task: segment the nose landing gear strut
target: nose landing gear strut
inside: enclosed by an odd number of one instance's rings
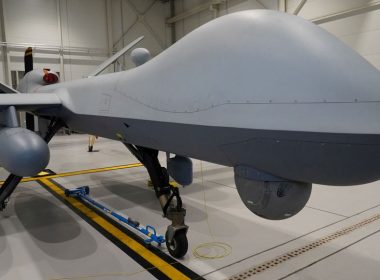
[[[185,219],[186,211],[183,207],[182,202],[178,188],[169,184],[169,176],[166,168],[162,167],[158,159],[158,151],[152,149],[136,146],[125,143],[124,144],[139,161],[146,167],[153,185],[155,192],[163,211],[163,215],[171,221],[171,225],[168,226],[165,236],[167,248],[171,255],[176,258],[181,258],[187,253],[188,247],[188,241],[186,235],[189,227],[185,223]]]
[[[165,236],[166,244],[169,251],[172,256],[179,258],[185,255],[188,249],[188,243],[186,235],[189,227],[185,223],[184,218],[185,220],[186,210],[182,206],[182,201],[177,187],[172,187],[171,185],[170,189],[171,193],[169,197],[167,195],[163,195],[159,197],[160,203],[163,209],[164,216],[170,220],[171,220],[172,224],[168,226]],[[175,196],[176,201],[176,205],[172,205],[172,201]]]

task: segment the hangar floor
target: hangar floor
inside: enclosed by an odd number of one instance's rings
[[[89,185],[93,197],[114,209],[138,219],[143,223],[155,226],[162,235],[169,222],[161,217],[161,211],[152,189],[147,186],[147,173],[143,167],[131,167],[127,164],[137,163],[121,143],[100,139],[95,145],[96,152],[87,153],[87,135],[56,136],[51,143],[51,160],[49,168],[58,174],[53,180],[51,192],[36,181],[22,183],[13,196],[6,210],[0,213],[0,279],[9,279],[154,279],[163,274],[174,279],[274,279],[377,279],[380,272],[380,254],[378,245],[380,240],[380,183],[344,188],[315,185],[308,205],[301,213],[286,221],[267,221],[252,214],[241,202],[234,185],[232,169],[194,160],[195,179],[193,185],[181,190],[187,210],[186,220],[189,227],[189,253],[179,262],[192,271],[185,270],[159,255],[151,256],[144,250],[136,249],[126,236],[111,243],[109,229],[99,231],[80,214],[69,202],[62,202],[54,192],[54,184],[68,188]],[[222,242],[225,249],[232,248],[228,255],[221,258],[200,259],[193,256],[193,251],[198,245],[211,242]],[[154,257],[160,265],[158,275],[136,262],[136,255],[148,262]],[[198,249],[201,253],[210,256],[225,253],[220,247]],[[132,252],[116,246],[117,242],[123,242],[132,248]],[[89,213],[90,219],[97,220],[96,214]],[[1,169],[1,179],[7,174]],[[122,166],[113,170],[111,166]]]

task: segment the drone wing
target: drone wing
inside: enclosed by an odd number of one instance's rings
[[[0,111],[5,108],[12,106],[16,107],[17,110],[27,111],[31,111],[42,108],[60,106],[62,103],[60,99],[56,94],[52,93],[32,93],[30,94],[0,94]]]
[[[18,91],[17,91],[5,84],[0,82],[0,94],[16,93],[18,93]]]

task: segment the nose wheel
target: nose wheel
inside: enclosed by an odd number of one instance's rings
[[[169,230],[168,230],[165,235],[167,249],[172,256],[176,258],[181,258],[187,253],[188,249],[188,242],[187,238],[186,233],[185,231],[180,231],[175,234],[170,240],[169,235]]]
[[[188,252],[188,244],[187,235],[188,227],[185,223],[186,210],[182,206],[182,200],[180,196],[179,189],[170,185],[169,180],[169,176],[166,168],[161,167],[158,157],[158,151],[142,147],[135,146],[125,143],[124,144],[131,152],[147,169],[157,197],[163,210],[163,216],[170,220],[172,224],[168,226],[165,236],[166,244],[168,250],[171,255],[176,258],[181,258]]]
[[[170,195],[166,194],[159,197],[163,210],[164,216],[173,222],[168,227],[165,236],[166,243],[168,251],[172,256],[176,258],[180,258],[184,256],[187,252],[188,248],[188,244],[187,235],[188,227],[185,223],[186,210],[182,206],[182,200],[179,193],[179,189],[176,187],[170,186]]]

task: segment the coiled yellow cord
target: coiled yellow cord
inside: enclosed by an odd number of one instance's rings
[[[202,259],[220,259],[225,257],[231,254],[232,250],[232,248],[229,244],[221,242],[211,242],[207,243],[203,243],[197,246],[193,251],[193,253],[194,257]],[[208,252],[203,252],[201,251],[205,250]]]
[[[220,259],[225,257],[231,254],[233,248],[229,244],[216,241],[211,242],[202,243],[197,246],[193,251],[193,257],[201,259]],[[215,238],[211,231],[211,227],[209,221],[209,214],[208,216],[206,197],[204,181],[203,170],[203,164],[200,160],[201,177],[201,181],[203,189],[204,207],[205,212],[206,216],[206,220],[210,236],[214,241]],[[203,253],[204,249],[208,252]],[[213,251],[214,253],[210,255]]]

